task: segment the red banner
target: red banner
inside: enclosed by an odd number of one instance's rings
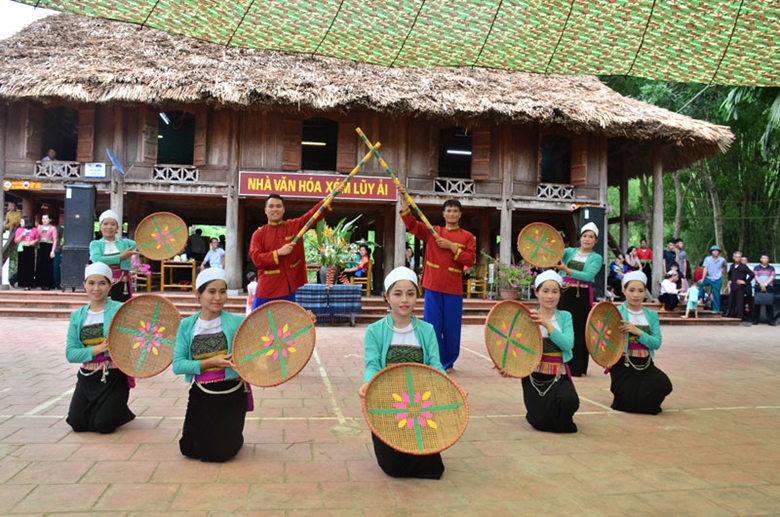
[[[266,196],[274,192],[284,197],[297,197],[322,199],[332,192],[338,182],[346,176],[326,174],[253,172],[241,171],[239,181],[239,196]],[[386,201],[396,201],[397,191],[390,177],[361,176],[358,174],[351,179],[343,193],[339,194],[338,199]]]

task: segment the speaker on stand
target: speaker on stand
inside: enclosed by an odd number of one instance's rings
[[[97,196],[95,187],[91,185],[72,184],[66,186],[64,209],[65,222],[64,229],[64,243],[62,251],[61,272],[61,286],[63,291],[69,287],[73,290],[82,287],[84,278],[84,270],[89,262],[89,245],[94,237],[95,205]]]

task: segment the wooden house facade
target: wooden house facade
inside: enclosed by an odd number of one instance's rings
[[[606,231],[607,185],[623,185],[627,178],[651,172],[658,181],[663,173],[726,150],[733,137],[728,129],[692,119],[617,95],[593,77],[557,77],[493,71],[449,69],[388,69],[325,58],[223,48],[117,22],[62,15],[42,20],[0,46],[4,58],[0,71],[0,172],[7,195],[22,198],[24,213],[61,208],[67,183],[90,183],[98,187],[98,211],[109,207],[122,214],[130,233],[145,215],[161,210],[175,212],[190,224],[225,224],[229,287],[240,288],[251,233],[265,222],[264,203],[268,191],[284,195],[287,218],[302,214],[326,194],[331,183],[353,169],[368,151],[354,130],[359,126],[372,141],[381,143],[380,153],[433,223],[441,223],[441,203],[453,197],[463,204],[462,226],[476,234],[478,248],[508,261],[518,233],[527,222],[546,221],[576,239],[576,227],[584,220],[594,220]],[[351,190],[335,201],[330,221],[361,215],[356,236],[365,237],[371,229],[381,247],[374,250],[375,279],[404,260],[405,233],[391,180],[376,159],[370,159],[351,183]],[[124,164],[125,176],[114,174],[107,148]],[[659,258],[663,235],[652,235],[652,244]],[[56,149],[57,161],[41,160],[49,148]],[[656,192],[655,211],[662,210],[662,192]]]

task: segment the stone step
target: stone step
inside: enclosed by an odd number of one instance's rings
[[[83,292],[5,290],[0,292],[0,317],[29,317],[68,318],[72,312],[87,303],[87,296]],[[661,323],[665,325],[738,325],[741,321],[731,318],[725,318],[719,313],[700,310],[698,319],[692,318],[680,318],[685,313],[684,309],[667,313],[663,312],[659,313]],[[483,325],[490,311],[497,301],[472,298],[464,299],[463,316],[463,324],[472,324]],[[387,304],[381,296],[362,297],[362,315],[355,317],[358,323],[371,323],[387,315]],[[198,309],[198,303],[192,292],[168,291],[163,293],[157,292],[152,294],[161,294],[173,302],[184,317],[194,314]],[[246,295],[229,296],[225,309],[233,313],[243,313],[245,309]],[[424,301],[419,299],[414,314],[421,318],[423,314]],[[647,307],[657,311],[662,307],[660,303],[647,303]],[[531,310],[539,304],[534,300],[523,303]],[[322,318],[320,323],[327,323],[330,318]],[[336,318],[340,321],[350,321],[345,318]]]

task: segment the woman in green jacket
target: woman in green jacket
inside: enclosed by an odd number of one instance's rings
[[[223,269],[209,268],[202,271],[196,279],[196,296],[202,309],[181,322],[177,333],[173,362],[173,372],[178,375],[184,374],[187,382],[191,383],[187,408],[182,434],[179,444],[182,455],[206,462],[224,462],[234,457],[243,446],[243,430],[249,403],[249,389],[236,373],[232,355],[233,338],[245,316],[226,312],[222,309],[227,301],[226,273]]]
[[[427,365],[444,372],[439,355],[438,342],[432,325],[417,318],[412,314],[418,297],[417,276],[413,271],[405,267],[397,267],[384,280],[384,296],[392,312],[384,318],[372,324],[367,328],[364,345],[366,370],[364,376],[364,383],[359,390],[359,395],[364,398],[369,383],[377,373],[390,364],[413,362]],[[407,477],[431,479],[438,479],[442,476],[444,469],[440,454],[424,455],[413,455],[400,452],[388,446],[372,433],[375,454],[379,465],[386,474],[393,477]]]
[[[135,240],[121,238],[120,216],[112,210],[107,210],[99,216],[99,226],[102,235],[101,239],[91,241],[89,247],[91,263],[101,262],[109,265],[113,273],[110,295],[113,300],[123,302],[129,300],[132,295],[132,282],[130,276],[130,272],[132,268],[131,258],[133,254],[137,253]]]

